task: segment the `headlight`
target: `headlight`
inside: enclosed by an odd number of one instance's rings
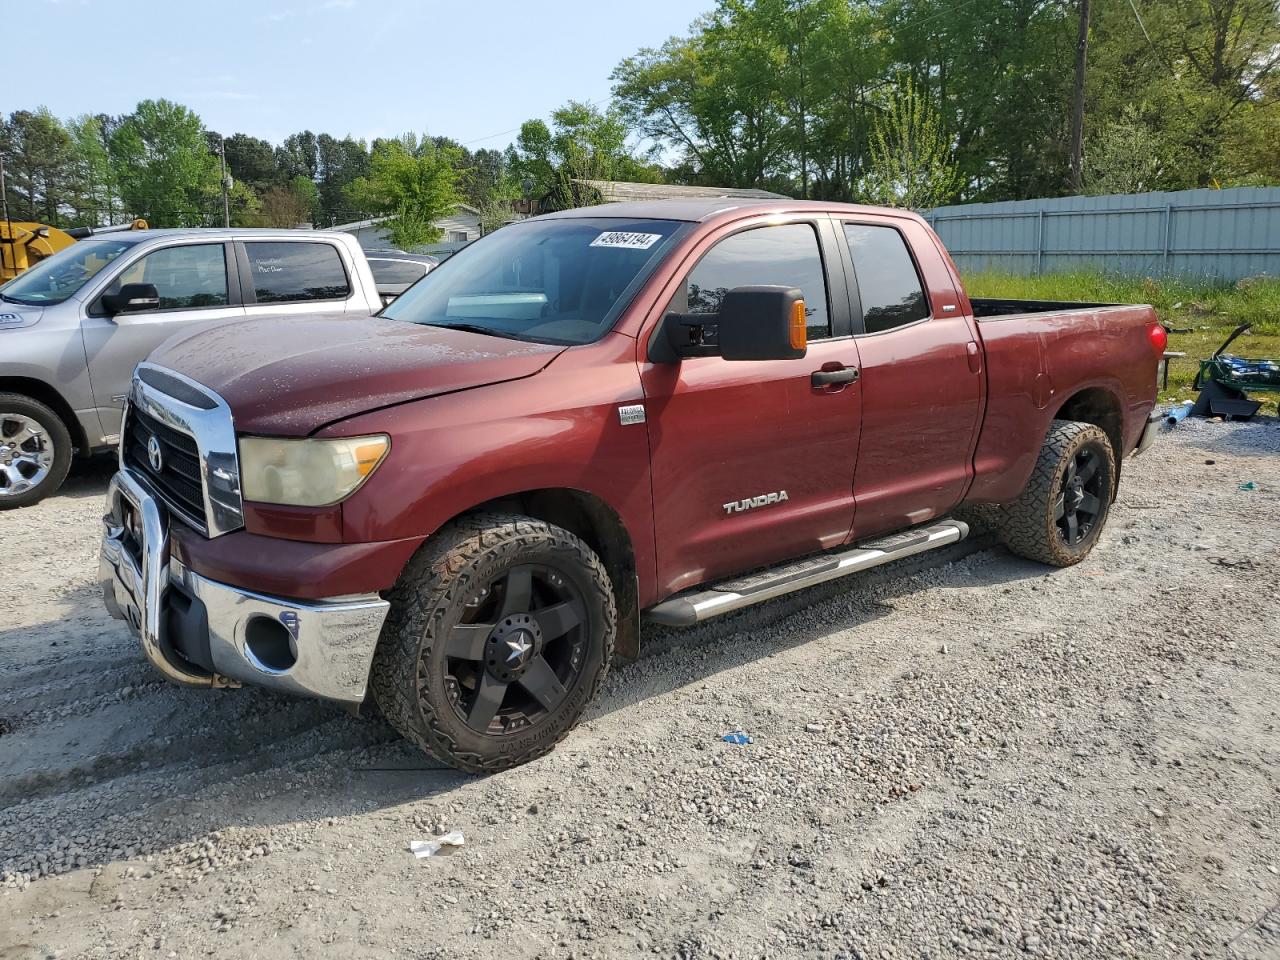
[[[353,493],[383,460],[390,447],[390,439],[385,434],[355,438],[335,439],[279,439],[247,436],[239,438],[239,452],[242,496],[245,500],[296,506],[322,506],[334,504]]]

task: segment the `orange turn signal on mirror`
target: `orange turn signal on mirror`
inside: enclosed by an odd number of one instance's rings
[[[807,345],[807,328],[805,304],[802,298],[793,302],[790,326],[790,346],[796,350],[805,350]]]

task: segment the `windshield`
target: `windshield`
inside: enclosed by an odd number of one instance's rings
[[[132,242],[97,240],[79,242],[38,263],[0,288],[0,298],[12,302],[27,305],[45,305],[61,303],[73,295],[116,257],[133,246]]]
[[[435,269],[382,312],[384,317],[427,325],[462,327],[501,336],[568,345],[589,343],[603,337],[685,225],[675,221],[610,218],[543,219],[509,225],[467,247]]]

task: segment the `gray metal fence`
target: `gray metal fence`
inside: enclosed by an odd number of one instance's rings
[[[1235,280],[1256,275],[1280,276],[1280,187],[1197,190],[972,204],[938,208],[924,214],[943,240],[963,272],[996,271],[1029,274],[1087,270],[1142,276],[1181,275]]]

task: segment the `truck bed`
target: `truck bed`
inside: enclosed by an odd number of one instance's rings
[[[1050,312],[1060,312],[1118,306],[1120,304],[1096,303],[1073,301],[1055,301],[979,298],[970,297],[970,301],[975,317],[982,319],[1001,318]]]

